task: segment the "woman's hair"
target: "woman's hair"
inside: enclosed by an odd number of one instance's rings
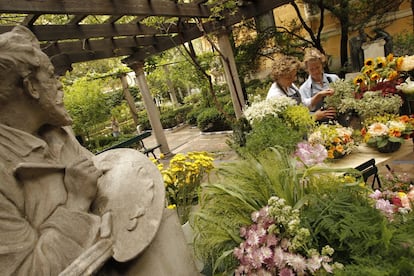
[[[287,74],[289,74],[296,70],[298,70],[301,65],[299,59],[293,56],[281,55],[274,60],[272,67],[272,71],[270,75],[273,81],[277,80],[281,77]]]
[[[309,61],[319,60],[322,64],[325,64],[326,60],[326,56],[319,51],[318,49],[314,48],[306,48],[304,51],[304,57],[303,62],[306,69],[307,63]]]

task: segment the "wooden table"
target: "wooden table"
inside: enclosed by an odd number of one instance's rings
[[[362,144],[357,147],[350,155],[346,156],[342,159],[334,160],[328,163],[328,166],[334,168],[354,168],[359,165],[373,158],[376,160],[376,164],[379,168],[383,167],[388,164],[391,164],[394,160],[398,160],[413,152],[413,139],[409,139],[404,142],[398,151],[391,153],[379,153],[376,149],[368,147],[366,144]]]

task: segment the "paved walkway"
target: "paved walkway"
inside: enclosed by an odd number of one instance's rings
[[[187,125],[184,125],[172,130],[164,130],[171,153],[175,154],[180,153],[185,153],[193,151],[204,151],[212,153],[214,156],[215,160],[220,161],[234,160],[238,158],[236,153],[229,146],[226,141],[230,139],[231,131],[207,133],[202,133],[198,128],[194,128]],[[145,144],[148,148],[157,144],[157,143],[154,135],[153,135],[145,139]],[[158,157],[160,154],[159,149],[155,149],[155,153]]]

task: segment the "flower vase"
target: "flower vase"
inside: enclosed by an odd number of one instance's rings
[[[382,153],[391,153],[397,151],[401,147],[401,143],[399,142],[389,142],[383,147],[378,147],[377,150]]]

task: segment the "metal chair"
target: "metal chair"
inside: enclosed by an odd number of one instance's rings
[[[380,179],[378,175],[378,168],[375,163],[375,159],[373,158],[361,164],[354,168],[361,172],[364,180],[366,183],[370,176],[373,176],[373,178],[371,186],[374,190],[375,183],[377,183],[377,187],[380,188],[381,188],[381,184]]]

